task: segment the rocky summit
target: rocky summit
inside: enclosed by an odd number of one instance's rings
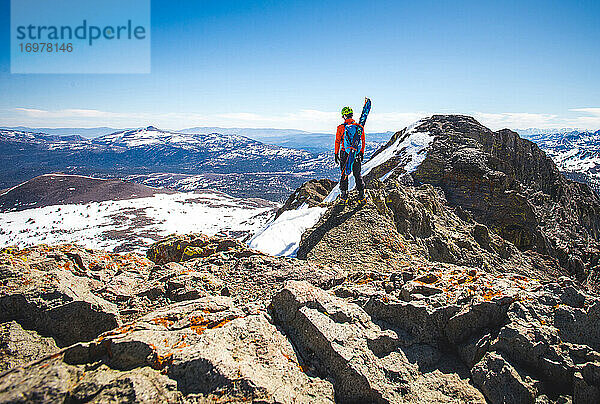
[[[295,258],[271,256],[252,249],[234,239],[198,234],[172,235],[150,246],[145,257],[132,254],[113,254],[69,244],[0,250],[0,402],[146,402],[200,403],[213,402],[316,403],[600,403],[600,298],[598,294],[598,199],[587,186],[567,180],[535,145],[506,130],[493,132],[465,116],[434,116],[398,133],[365,164],[368,199],[366,206],[329,202],[336,185],[329,181],[313,181],[300,188],[280,210],[324,209],[317,223],[304,232]],[[410,148],[415,134],[426,140],[418,151]]]

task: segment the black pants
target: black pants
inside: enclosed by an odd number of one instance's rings
[[[359,199],[364,198],[364,183],[362,178],[361,169],[361,163],[356,157],[352,167],[352,172],[354,176],[356,184],[356,188],[359,193]],[[340,168],[342,172],[344,171],[346,166],[348,155],[344,150],[341,150],[339,155],[340,159]],[[340,190],[345,194],[348,190],[348,176],[342,174],[341,178],[340,183]]]

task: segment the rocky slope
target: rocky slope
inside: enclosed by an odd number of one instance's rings
[[[83,249],[72,245],[1,251],[0,331],[0,402],[232,402],[309,403],[320,402],[499,403],[558,402],[595,403],[600,397],[600,301],[566,276],[555,280],[540,280],[513,273],[492,274],[486,269],[448,263],[407,263],[390,271],[365,270],[360,274],[315,262],[269,256],[248,249],[235,240],[193,235],[171,237],[151,247],[146,258]]]
[[[465,256],[475,256],[481,261],[492,262],[484,256],[496,253],[499,257],[491,267],[506,267],[498,262],[517,256],[505,248],[487,248],[487,232],[501,237],[500,243],[519,250],[534,263],[547,268],[546,262],[557,261],[560,267],[550,264],[555,270],[543,269],[542,273],[557,273],[565,270],[593,289],[600,282],[600,198],[586,185],[566,179],[550,158],[533,143],[508,130],[493,132],[470,117],[457,115],[435,115],[397,133],[363,166],[363,175],[375,206],[362,212],[333,205],[339,190],[336,186],[320,204],[330,206],[324,212],[321,207],[304,208],[303,215],[297,210],[296,216],[304,220],[310,215],[317,218],[312,229],[305,232],[294,253],[303,258],[361,263],[362,253],[369,255],[386,246],[376,241],[384,236],[402,244],[408,239],[426,249],[425,257],[448,262],[473,265]],[[277,220],[259,234],[265,243],[256,243],[255,248],[268,250],[279,228]],[[391,251],[381,253],[385,260],[405,259],[406,254],[395,247]],[[471,233],[473,237],[483,237],[480,243],[473,243],[464,233]],[[432,191],[414,188],[422,185],[433,185]],[[354,260],[343,254],[344,248],[360,260]],[[472,245],[478,245],[489,252],[484,254]],[[451,243],[438,240],[455,238]],[[289,215],[281,215],[278,220],[287,219]],[[372,249],[360,247],[372,244]],[[353,236],[345,236],[349,231]]]
[[[440,187],[451,205],[460,207],[470,212],[476,220],[489,226],[495,232],[521,249],[535,251],[558,259],[562,267],[591,284],[598,282],[598,267],[600,256],[600,200],[589,187],[566,179],[549,157],[533,143],[520,138],[517,133],[507,130],[493,132],[481,125],[472,118],[463,116],[434,116],[420,125],[419,130],[428,132],[435,137],[422,164],[417,168],[413,175],[416,181]]]

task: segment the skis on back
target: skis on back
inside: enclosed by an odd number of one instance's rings
[[[365,99],[365,103],[363,107],[361,115],[358,123],[364,128],[369,113],[371,109],[371,101],[367,96]]]

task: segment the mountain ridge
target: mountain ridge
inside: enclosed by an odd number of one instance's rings
[[[567,180],[548,156],[533,142],[520,138],[517,133],[506,129],[494,132],[480,124],[473,117],[457,115],[434,115],[394,134],[387,144],[381,147],[362,168],[367,187],[374,190],[383,189],[392,182],[404,186],[432,185],[443,193],[445,202],[465,220],[480,223],[524,252],[530,251],[557,259],[560,266],[591,286],[598,285],[599,278],[598,262],[600,255],[599,233],[600,227],[600,201],[587,185]],[[325,207],[303,207],[305,216],[299,212],[292,214],[299,218],[311,216],[314,221],[307,226],[323,226],[316,222],[328,211],[340,190],[335,188],[323,201]],[[270,227],[257,234],[250,245],[261,250],[261,237],[269,248],[267,240],[276,239],[277,219]],[[296,238],[295,243],[302,251],[302,241]],[[288,215],[281,213],[279,220],[284,221]],[[324,249],[333,253],[333,245]]]

